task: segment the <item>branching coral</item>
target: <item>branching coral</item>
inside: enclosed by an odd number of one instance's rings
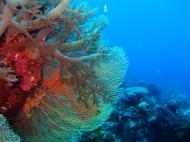
[[[35,0],[31,1],[23,0],[7,0],[1,18],[0,36],[4,42],[0,45],[1,55],[9,66],[15,70],[16,76],[19,76],[19,82],[13,85],[13,92],[18,87],[20,92],[26,99],[21,109],[14,111],[18,112],[16,116],[8,117],[15,130],[25,140],[40,142],[43,141],[75,141],[81,132],[93,130],[101,125],[109,116],[112,110],[112,104],[116,102],[122,93],[121,85],[124,78],[128,63],[122,48],[108,48],[105,43],[101,38],[101,32],[108,23],[107,19],[103,16],[92,20],[92,17],[95,13],[96,9],[87,10],[83,3],[78,6],[76,2],[71,2],[70,0],[52,1],[46,0],[45,3]],[[12,92],[18,95],[18,93]]]

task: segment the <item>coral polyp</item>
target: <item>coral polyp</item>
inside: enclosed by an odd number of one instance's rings
[[[0,30],[1,43],[0,44],[0,59],[2,63],[0,67],[0,113],[6,116],[13,128],[23,140],[39,142],[45,141],[49,142],[56,141],[75,141],[83,131],[90,131],[100,126],[109,116],[112,110],[113,105],[121,95],[123,91],[121,86],[128,66],[128,62],[123,49],[118,47],[110,48],[107,45],[101,38],[101,32],[108,23],[107,19],[103,15],[95,19],[92,18],[96,10],[92,9],[88,10],[83,2],[80,6],[77,2],[66,0],[44,1],[36,0],[6,0],[5,3],[1,2],[1,6],[4,9],[0,16],[1,25]]]

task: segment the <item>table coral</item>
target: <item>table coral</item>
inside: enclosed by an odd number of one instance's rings
[[[116,102],[123,92],[121,85],[123,81],[128,66],[128,62],[123,49],[118,47],[110,48],[107,45],[101,38],[101,32],[108,23],[107,19],[103,15],[98,18],[92,18],[96,10],[92,9],[88,10],[83,2],[80,6],[76,1],[64,0],[46,1],[34,0],[30,1],[24,0],[6,0],[2,7],[4,7],[3,13],[0,17],[1,24],[0,29],[0,35],[1,39],[0,50],[1,51],[0,58],[7,66],[14,70],[14,75],[17,79],[13,84],[10,89],[4,91],[9,96],[0,93],[4,100],[0,108],[0,112],[4,114],[12,125],[14,129],[21,137],[24,140],[39,142],[44,141],[50,142],[55,141],[75,141],[83,131],[90,131],[100,126],[109,116],[112,110],[112,104]],[[12,106],[16,106],[14,110]]]

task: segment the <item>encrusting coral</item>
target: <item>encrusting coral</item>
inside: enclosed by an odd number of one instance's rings
[[[0,105],[0,113],[5,115],[14,129],[21,137],[24,140],[39,142],[44,141],[48,142],[75,141],[83,131],[90,131],[100,126],[109,116],[112,110],[112,104],[116,102],[123,92],[121,85],[123,81],[128,66],[128,62],[123,49],[118,47],[108,48],[106,44],[101,38],[101,32],[108,23],[107,19],[103,16],[92,20],[92,18],[95,13],[96,9],[87,10],[85,4],[78,5],[76,1],[64,0],[57,0],[53,1],[47,0],[6,0],[2,7],[4,8],[0,17],[1,24],[0,29],[1,45],[0,43],[1,61],[5,62],[6,66],[13,70],[12,74],[15,78],[14,83],[6,90],[11,90]],[[0,89],[5,90],[5,85]]]

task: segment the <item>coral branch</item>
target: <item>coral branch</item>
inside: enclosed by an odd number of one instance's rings
[[[84,43],[92,40],[93,40],[93,37],[88,37],[86,38],[85,38],[71,42],[72,43],[65,43],[61,45],[56,49],[59,49],[60,51],[69,50],[75,50],[80,49],[84,46],[81,45],[86,44]]]
[[[6,0],[8,4],[12,7],[16,7],[20,5],[23,6],[23,5],[27,5],[28,4],[30,0]]]
[[[32,38],[28,32],[19,25],[19,23],[18,23],[14,20],[12,19],[13,15],[13,13],[7,4],[4,9],[3,14],[1,19],[2,23],[0,29],[0,38],[2,35],[6,30],[7,29],[12,26],[13,27],[17,29],[23,33],[30,39],[32,40]]]
[[[70,2],[70,0],[61,0],[60,4],[56,5],[58,6],[56,7],[50,11],[49,12],[47,15],[48,18],[55,18],[61,16],[61,14],[65,11],[67,7]]]
[[[4,11],[3,9],[3,14],[1,19],[2,23],[1,21],[0,34],[0,38],[4,32],[11,24],[12,19],[12,15],[13,15],[11,11],[8,7],[9,6],[5,6]]]
[[[56,59],[62,63],[73,62],[78,63],[82,61],[90,59],[94,59],[101,56],[101,54],[100,53],[92,54],[87,56],[75,57],[69,57],[65,55],[64,55],[58,50],[51,48],[49,48],[45,46],[42,46],[39,48],[41,53],[46,57],[48,56],[52,57]]]

